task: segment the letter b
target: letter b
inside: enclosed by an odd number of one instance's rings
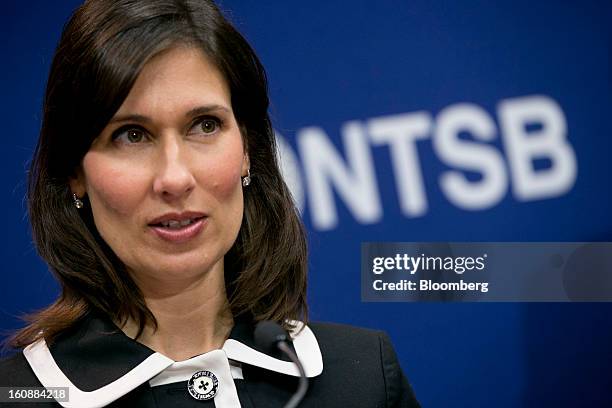
[[[512,179],[513,193],[518,200],[526,201],[558,196],[568,191],[574,184],[577,172],[575,152],[567,140],[567,124],[561,107],[551,98],[540,95],[503,100],[499,105],[498,112],[505,147],[507,152]],[[549,158],[552,164],[550,168],[535,171],[533,161],[541,158]],[[531,124],[537,124],[541,126],[540,130],[528,132],[526,127]]]

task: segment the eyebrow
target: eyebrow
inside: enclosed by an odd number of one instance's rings
[[[220,111],[226,112],[228,113],[232,111],[226,107],[221,105],[214,104],[210,105],[207,105],[195,107],[188,111],[185,115],[186,118],[192,118],[198,116]],[[110,124],[120,122],[130,122],[130,121],[148,124],[154,120],[146,116],[138,114],[125,114],[123,115],[117,115],[112,118],[108,123]]]

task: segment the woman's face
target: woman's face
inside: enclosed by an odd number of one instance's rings
[[[241,176],[246,175],[249,164],[243,145],[240,131],[233,113],[228,86],[220,73],[199,49],[184,47],[176,47],[157,55],[146,64],[126,99],[102,132],[94,141],[83,160],[80,175],[71,181],[71,189],[80,196],[87,193],[96,226],[101,236],[126,266],[137,282],[164,282],[198,278],[212,269],[223,272],[223,257],[235,241],[242,221],[243,203]]]

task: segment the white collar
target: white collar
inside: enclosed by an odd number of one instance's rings
[[[300,376],[299,372],[294,363],[278,359],[254,349],[239,341],[230,338],[226,340],[222,348],[229,359],[250,365],[259,367],[280,373],[298,377]],[[321,352],[317,341],[312,330],[301,322],[295,321],[291,322],[296,327],[290,332],[296,353],[302,364],[307,377],[314,377],[320,375],[323,369],[323,364]]]
[[[43,339],[26,347],[23,352],[34,373],[44,387],[69,387],[69,402],[59,402],[62,406],[67,407],[92,408],[106,406],[159,374],[177,362],[157,352],[153,352],[127,372],[106,385],[91,391],[84,391],[78,388],[64,373],[58,365],[51,351]],[[283,374],[294,376],[299,376],[299,372],[293,363],[279,359],[263,353],[233,338],[229,338],[224,344],[221,350],[225,352],[227,358],[244,364],[258,367]],[[316,338],[310,328],[301,322],[293,322],[297,327],[290,333],[293,340],[293,346],[304,367],[307,377],[317,377],[323,370],[322,355]]]

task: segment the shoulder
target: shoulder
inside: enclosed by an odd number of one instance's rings
[[[348,357],[354,357],[362,359],[366,354],[379,360],[381,364],[394,363],[398,364],[396,354],[389,336],[383,331],[370,329],[347,325],[334,323],[313,322],[308,324],[315,336],[323,354],[332,353],[339,356]]]
[[[347,338],[358,338],[376,336],[384,332],[381,331],[365,328],[345,324],[325,322],[308,322],[307,326],[311,328],[315,334],[341,336]]]
[[[18,352],[10,356],[0,359],[0,387],[19,386],[42,386],[36,377],[22,352]]]
[[[373,364],[383,363],[387,360],[396,360],[396,356],[390,340],[387,334],[382,331],[335,323],[319,322],[309,322],[308,326],[312,331],[318,343],[324,357],[332,355],[336,357],[349,358],[355,358],[361,361],[367,361]]]
[[[397,356],[390,340],[386,333],[381,331],[334,323],[309,322],[308,326],[315,335],[323,357],[323,373],[316,381],[326,384],[325,388],[333,384],[330,388],[337,390],[336,396],[345,401],[350,401],[364,390],[363,401],[369,401],[370,406],[405,407],[415,407],[419,406],[412,389],[400,366]],[[367,387],[360,386],[368,383]]]
[[[42,387],[42,385],[35,375],[25,357],[23,352],[19,351],[13,355],[0,359],[0,387],[14,388],[27,387]],[[60,407],[60,405],[53,400],[48,402],[39,402],[33,403],[15,402],[13,403],[3,402],[1,407],[21,407],[35,405],[40,408],[50,407]]]
[[[379,346],[382,338],[387,338],[384,332],[375,330],[342,324],[322,322],[309,322],[308,326],[314,334],[323,354],[333,352],[331,353],[352,354],[359,355],[365,351],[370,352],[375,351]]]

